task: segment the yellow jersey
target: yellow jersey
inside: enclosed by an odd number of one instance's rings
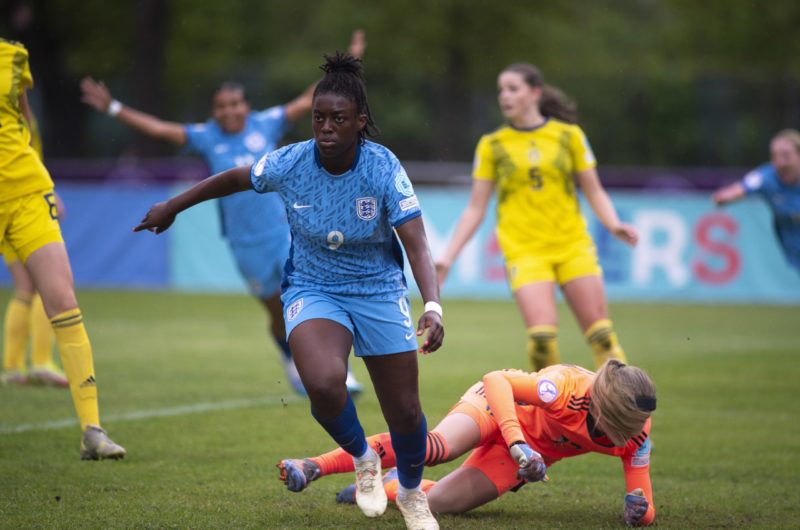
[[[473,169],[473,179],[494,182],[497,195],[497,231],[498,241],[507,261],[523,255],[566,245],[589,237],[585,220],[582,216],[576,191],[575,174],[596,166],[594,155],[584,133],[579,126],[550,118],[541,126],[528,130],[517,129],[507,125],[482,137],[477,145]]]
[[[0,202],[54,187],[49,174],[31,144],[31,133],[20,106],[20,98],[25,91],[34,85],[28,62],[28,52],[21,43],[0,39]]]

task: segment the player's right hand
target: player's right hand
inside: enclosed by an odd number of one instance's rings
[[[624,520],[626,525],[633,526],[638,526],[648,509],[649,504],[641,488],[637,488],[625,495],[624,514]]]
[[[109,90],[103,82],[98,82],[89,76],[82,78],[80,86],[82,92],[81,101],[101,112],[106,112],[113,99]]]
[[[167,202],[159,202],[152,206],[140,223],[133,229],[136,233],[143,230],[147,230],[159,234],[167,230],[175,220],[176,214],[173,213]]]
[[[418,337],[424,334],[424,330],[429,329],[428,333],[423,342],[422,346],[419,348],[419,352],[426,354],[431,353],[439,349],[443,343],[444,335],[444,328],[441,321],[441,317],[436,311],[428,311],[423,314],[419,320],[416,333]]]
[[[546,466],[541,455],[530,447],[527,443],[516,443],[509,448],[511,456],[516,460],[520,467],[517,473],[517,477],[527,482],[536,482],[544,480],[546,476]]]

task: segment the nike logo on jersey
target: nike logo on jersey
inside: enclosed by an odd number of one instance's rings
[[[295,209],[300,209],[309,208],[313,206],[311,205],[304,205],[298,204],[295,200],[295,203],[291,206]]]
[[[405,334],[405,340],[409,340],[414,336],[414,332],[409,333]]]

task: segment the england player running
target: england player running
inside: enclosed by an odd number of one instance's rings
[[[178,213],[202,201],[249,189],[264,192],[277,192],[287,209],[293,238],[282,290],[284,316],[292,352],[312,405],[312,416],[353,459],[357,485],[356,502],[367,517],[376,517],[386,510],[387,498],[382,486],[380,458],[368,444],[345,384],[347,360],[351,347],[367,366],[396,451],[399,481],[398,504],[409,529],[438,529],[420,485],[426,449],[427,428],[418,393],[417,337],[430,329],[419,351],[430,353],[440,348],[444,336],[436,277],[417,198],[408,177],[396,157],[384,146],[365,140],[374,130],[359,60],[339,52],[324,63],[325,76],[315,88],[312,110],[313,140],[293,144],[263,156],[251,169],[235,168],[209,178],[168,201],[154,205],[135,230],[165,231]],[[412,320],[403,270],[403,255],[398,236],[406,252],[426,306],[415,330]]]
[[[201,155],[213,174],[235,167],[250,167],[262,154],[273,150],[291,125],[310,110],[315,82],[291,102],[261,111],[252,111],[241,84],[230,82],[223,83],[212,97],[212,117],[204,123],[184,124],[165,121],[134,109],[115,100],[105,85],[87,77],[81,81],[84,102],[142,133],[189,149]],[[283,205],[275,193],[257,194],[250,190],[221,198],[218,204],[223,234],[229,245],[236,263],[252,294],[260,300],[268,314],[270,331],[282,354],[282,361],[289,382],[298,393],[305,393],[292,359],[284,328],[280,298],[281,274],[289,252],[290,234]],[[353,33],[349,53],[361,58],[365,47],[364,31],[358,30]],[[352,373],[348,370],[348,390],[355,395],[363,389]]]
[[[776,134],[771,141],[770,148],[771,162],[758,167],[749,173],[740,181],[721,188],[713,194],[712,199],[719,206],[735,202],[747,196],[761,196],[768,204],[773,214],[775,234],[787,260],[793,267],[800,271],[800,132],[793,129],[786,129]]]

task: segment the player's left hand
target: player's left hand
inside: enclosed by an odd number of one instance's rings
[[[624,512],[624,520],[626,525],[633,526],[638,526],[641,520],[648,510],[649,504],[641,488],[637,488],[625,495]]]
[[[511,456],[516,460],[520,467],[517,473],[518,478],[527,482],[536,482],[544,480],[546,476],[546,466],[540,453],[534,450],[526,443],[516,443],[509,448]]]
[[[631,225],[623,223],[620,223],[611,231],[614,237],[632,246],[636,245],[639,237],[636,229]]]
[[[428,333],[424,341],[418,352],[425,354],[431,353],[440,348],[443,342],[444,334],[444,328],[441,321],[441,317],[436,311],[428,311],[423,314],[418,323],[417,332],[417,336],[422,336],[425,330],[428,329]]]
[[[173,213],[167,202],[159,202],[152,206],[140,223],[133,229],[136,233],[143,230],[147,230],[159,234],[167,230],[175,220],[175,213]]]

